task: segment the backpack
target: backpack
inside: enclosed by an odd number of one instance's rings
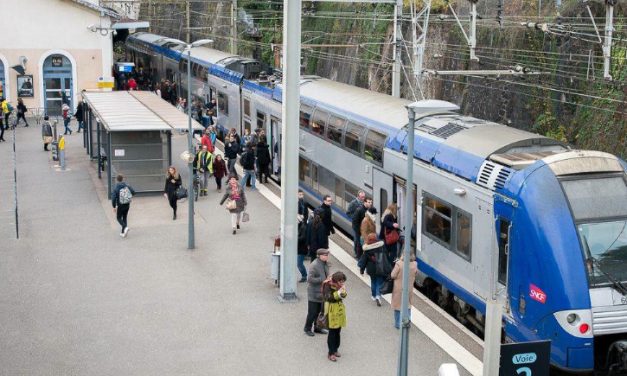
[[[131,202],[132,198],[132,194],[130,188],[127,186],[125,186],[120,189],[118,196],[118,200],[119,204],[128,204]]]
[[[7,109],[9,112],[13,112],[14,111],[14,107],[9,103],[7,103]]]

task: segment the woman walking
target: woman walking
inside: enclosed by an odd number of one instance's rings
[[[391,232],[398,232],[399,226],[397,216],[398,207],[396,203],[391,203],[384,212],[382,216],[382,224],[380,232],[379,237],[384,241],[388,258],[390,264],[394,263],[397,257],[398,241],[390,244],[386,241],[386,236],[389,236]]]
[[[232,234],[235,235],[237,229],[240,229],[240,224],[241,214],[245,209],[247,202],[243,188],[238,183],[236,175],[230,175],[225,193],[220,203],[221,206],[228,198],[226,209],[231,213]]]
[[[26,111],[27,113],[27,108],[24,104],[22,98],[18,98],[17,110],[17,114],[16,127],[20,120],[21,118],[24,122],[26,127],[30,126],[29,125],[25,117]]]
[[[222,181],[223,177],[227,174],[226,164],[221,155],[217,153],[213,162],[213,172],[217,187],[217,192],[221,192],[222,185]]]
[[[390,276],[394,281],[392,294],[391,305],[394,310],[394,324],[396,329],[400,329],[400,312],[402,304],[402,291],[403,269],[403,254],[395,264]],[[417,270],[416,257],[412,252],[410,255],[409,274],[409,280],[411,284],[416,278]],[[409,297],[409,302],[408,317],[410,317],[413,294],[410,290]]]
[[[344,285],[346,280],[346,275],[342,272],[338,271],[332,275],[330,281],[323,283],[323,295],[328,306],[327,310],[328,316],[328,325],[329,331],[327,340],[328,348],[328,360],[335,362],[341,356],[338,350],[340,346],[340,334],[341,330],[346,324],[346,312],[343,300],[348,296]]]
[[[164,191],[164,195],[168,200],[170,205],[173,210],[173,220],[176,220],[177,210],[177,201],[178,199],[176,193],[177,189],[182,185],[182,180],[179,174],[174,166],[170,166],[168,169],[166,178]]]
[[[364,274],[364,269],[370,277],[371,281],[371,299],[376,302],[377,306],[381,307],[381,298],[380,289],[391,268],[387,261],[385,254],[384,242],[377,239],[375,232],[367,235],[366,241],[363,247],[363,252],[359,262],[360,268],[360,274]]]

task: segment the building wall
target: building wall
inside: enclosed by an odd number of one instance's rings
[[[4,94],[12,103],[17,103],[17,72],[9,67],[19,64],[19,57],[24,56],[28,59],[26,66],[26,75],[33,75],[34,98],[23,98],[27,108],[44,107],[42,68],[45,58],[52,54],[63,54],[73,63],[73,82],[74,106],[77,102],[81,90],[97,88],[97,83],[100,77],[110,77],[113,61],[112,34],[89,30],[90,26],[108,29],[111,24],[109,17],[101,17],[99,13],[68,0],[0,0],[0,14],[24,15],[19,17],[2,17],[0,24],[0,33],[3,37],[0,46],[0,60],[5,64],[5,78],[7,82]]]

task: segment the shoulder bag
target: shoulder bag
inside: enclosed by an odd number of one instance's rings
[[[177,200],[180,200],[188,197],[188,192],[186,188],[181,185],[181,186],[178,187],[175,193],[176,195]]]
[[[386,228],[384,231],[386,245],[392,245],[396,244],[399,240],[400,235],[399,234],[398,230],[395,229],[389,230]]]
[[[228,198],[225,206],[226,210],[234,210],[237,208],[237,204],[235,200]]]

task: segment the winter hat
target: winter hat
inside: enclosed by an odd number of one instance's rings
[[[369,235],[368,233],[366,240],[366,244],[372,244],[377,242],[378,241],[377,237],[375,233],[370,233]]]
[[[327,255],[329,254],[329,250],[327,249],[321,248],[319,249],[318,249],[316,253],[318,256],[323,255]]]

